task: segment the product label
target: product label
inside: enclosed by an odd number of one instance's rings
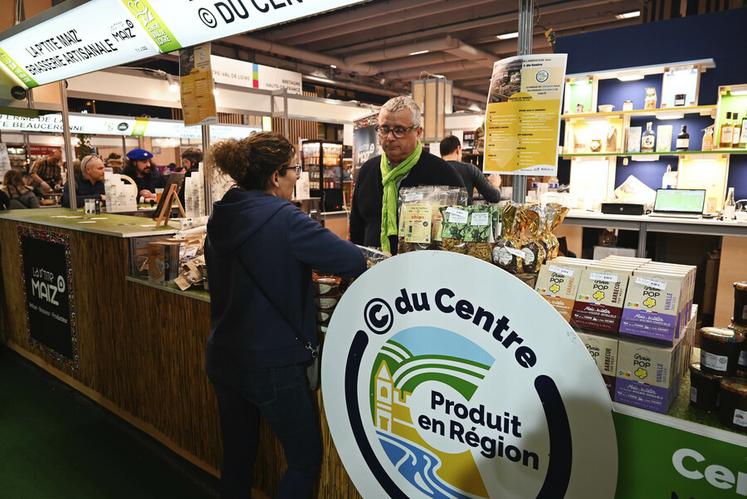
[[[733,424],[739,426],[743,427],[747,427],[747,411],[743,411],[735,408],[733,418]]]
[[[403,226],[405,242],[419,244],[429,244],[431,240],[431,217],[432,211],[430,206],[421,204],[407,204],[403,206],[403,216],[404,221]]]
[[[575,301],[571,324],[582,329],[586,329],[610,333],[617,334],[621,315],[622,308]]]
[[[527,247],[523,249],[523,254],[524,262],[528,265],[530,265],[534,263],[535,259],[535,255],[533,251],[529,248]]]
[[[622,318],[620,324],[620,333],[628,335],[653,339],[670,342],[679,337],[678,318],[676,315],[670,315],[644,310],[625,308],[622,313]]]
[[[523,251],[513,248],[507,247],[502,248],[504,249],[510,254],[522,259],[525,257],[525,253]]]
[[[448,222],[450,223],[463,224],[467,223],[468,219],[468,213],[466,210],[455,208],[450,207],[445,210],[448,215]]]
[[[592,280],[612,283],[614,282],[618,282],[618,276],[614,274],[591,272],[590,276]]]
[[[742,320],[747,320],[747,305],[744,305],[742,311]]]
[[[697,388],[691,386],[690,393],[690,401],[694,403],[697,403]]]
[[[485,226],[489,225],[490,213],[472,213],[470,225],[475,226]]]
[[[655,144],[655,136],[651,135],[647,135],[642,137],[642,148],[645,149],[653,149]]]
[[[721,129],[721,138],[720,142],[723,143],[727,143],[731,144],[733,136],[733,129],[730,127],[726,127]]]
[[[419,201],[423,199],[423,193],[419,192],[409,192],[404,194],[404,202],[408,203],[411,202],[415,202]]]
[[[568,277],[572,277],[574,274],[574,270],[569,269],[560,267],[554,265],[550,265],[549,268],[550,272]]]
[[[715,370],[721,372],[726,372],[728,363],[728,357],[714,354],[701,349],[701,363],[710,369]]]
[[[689,148],[689,139],[676,139],[676,148],[685,150]]]
[[[747,367],[747,351],[741,351],[739,356],[738,365],[741,367]]]
[[[640,285],[655,289],[662,290],[666,290],[666,282],[661,280],[653,279],[649,279],[641,277],[636,277],[635,282]]]

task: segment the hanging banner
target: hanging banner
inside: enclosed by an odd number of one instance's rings
[[[449,252],[421,251],[399,255],[381,262],[357,279],[340,299],[326,334],[321,369],[325,412],[334,443],[347,472],[363,498],[395,497],[506,498],[555,497],[613,499],[617,481],[617,444],[609,395],[596,365],[570,326],[547,302],[524,283],[499,268],[475,258]]]
[[[179,56],[180,87],[181,93],[181,103],[185,125],[197,125],[216,124],[218,120],[210,58],[211,44],[207,43],[181,50]]]
[[[265,90],[279,90],[286,89],[289,94],[302,94],[302,75],[299,73],[253,63],[212,55],[211,60],[212,71],[214,81],[218,83]]]
[[[373,115],[354,122],[353,141],[353,161],[354,171],[356,174],[358,170],[364,163],[378,154],[378,136],[376,130],[378,115]]]
[[[34,19],[26,22],[31,26],[22,31],[0,41],[0,67],[8,72],[19,84],[29,88],[168,52],[237,34],[255,30],[359,3],[364,0],[326,0],[322,2],[305,2],[284,0],[89,0],[82,4],[64,11],[65,4],[54,8],[63,12],[47,20],[34,25]]]
[[[567,54],[542,54],[511,57],[498,61],[494,64],[486,110],[484,172],[520,175],[556,175],[559,137],[560,114]]]
[[[41,231],[25,226],[18,226],[18,232],[24,277],[23,283],[26,300],[26,308],[28,332],[32,343],[51,354],[63,363],[70,364],[77,364],[77,338],[75,334],[75,317],[73,304],[72,279],[70,261],[70,245],[68,236],[45,230]]]
[[[186,126],[180,121],[163,120],[147,118],[139,118],[80,114],[71,114],[69,120],[71,133],[79,133],[95,135],[132,136],[192,139],[201,139],[201,126]],[[20,132],[63,133],[61,114],[50,114],[33,118],[11,115],[0,115],[0,132]],[[241,139],[260,129],[249,126],[237,125],[211,125],[211,137],[215,140],[231,138]]]

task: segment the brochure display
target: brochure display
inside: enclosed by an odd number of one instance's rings
[[[197,125],[218,124],[217,111],[214,93],[214,85],[211,67],[211,43],[200,45],[180,50],[179,63],[181,101],[185,126]]]
[[[557,170],[557,147],[559,135],[559,122],[566,63],[566,54],[514,56],[494,63],[487,105],[485,124],[486,128],[484,162],[484,172],[522,175],[555,175]]]

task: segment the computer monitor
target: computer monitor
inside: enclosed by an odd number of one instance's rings
[[[705,189],[657,189],[656,197],[653,211],[657,213],[688,214],[697,215],[702,214],[704,206],[706,193]]]

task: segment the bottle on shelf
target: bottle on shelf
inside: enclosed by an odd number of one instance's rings
[[[733,139],[733,132],[732,115],[731,111],[726,113],[726,118],[722,124],[720,129],[720,133],[719,146],[720,149],[731,148]]]
[[[653,122],[647,122],[646,126],[646,130],[643,132],[641,142],[641,152],[653,152],[655,147],[656,137],[655,133],[652,128]]]
[[[742,119],[741,126],[741,131],[740,138],[738,146],[739,148],[743,149],[747,148],[747,128],[746,130],[747,122],[747,112],[745,112]]]
[[[662,189],[673,189],[677,187],[677,182],[678,172],[672,172],[671,165],[667,165],[667,168],[662,178]]]
[[[733,148],[738,148],[741,136],[741,132],[742,122],[739,118],[738,113],[733,113],[732,117],[733,117],[732,145]]]
[[[678,135],[676,139],[676,150],[681,151],[687,151],[689,148],[690,135],[687,131],[687,125],[681,125],[681,131]]]
[[[734,188],[729,186],[727,194],[722,212],[722,219],[728,221],[735,219],[736,205],[734,197]]]

